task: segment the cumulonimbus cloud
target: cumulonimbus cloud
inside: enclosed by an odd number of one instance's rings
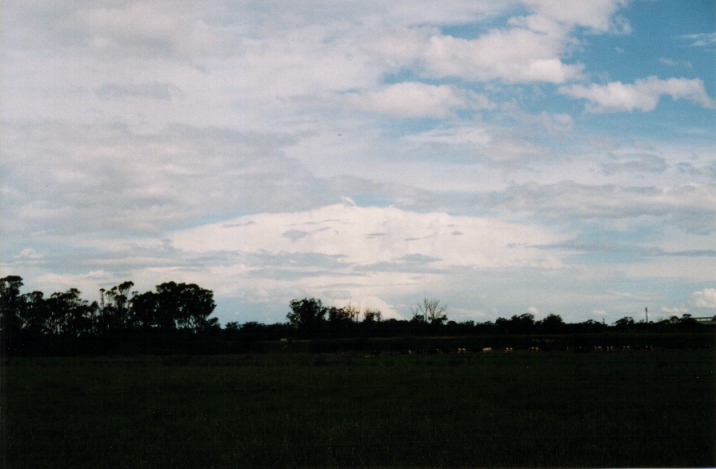
[[[518,266],[548,268],[557,268],[561,266],[559,258],[531,246],[562,238],[558,235],[541,228],[515,224],[499,220],[468,216],[456,216],[443,213],[418,213],[391,207],[361,207],[345,202],[302,212],[250,215],[231,221],[211,224],[173,233],[169,237],[172,246],[181,251],[201,253],[228,251],[251,253],[313,253],[336,258],[345,266],[362,266],[404,263],[415,256],[431,260],[432,267],[439,268],[450,266],[477,268]]]

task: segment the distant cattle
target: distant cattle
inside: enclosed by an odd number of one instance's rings
[[[540,350],[540,348],[536,346],[531,346],[533,347],[530,347],[529,351],[532,352],[539,352]]]
[[[513,352],[513,348],[511,347],[505,347],[504,351],[505,353],[509,353]]]
[[[460,347],[462,348],[458,348],[457,351],[458,354],[463,354],[467,353],[467,348],[466,348]]]
[[[485,353],[487,353],[492,352],[492,348],[490,347],[484,347],[486,348],[482,348],[482,352]]]

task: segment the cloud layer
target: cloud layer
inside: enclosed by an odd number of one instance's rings
[[[0,211],[3,234],[0,273],[21,275],[29,288],[48,292],[78,286],[91,298],[97,290],[131,278],[141,290],[169,280],[196,282],[216,291],[221,320],[282,321],[290,298],[319,295],[330,303],[352,302],[382,309],[385,317],[404,317],[422,296],[439,297],[450,306],[450,318],[488,320],[529,311],[562,314],[566,320],[621,317],[644,309],[711,314],[716,236],[716,162],[714,134],[713,24],[692,4],[676,14],[658,5],[612,0],[567,3],[549,0],[410,2],[355,1],[235,2],[216,0],[206,3],[122,0],[90,3],[12,2],[3,7],[0,101]],[[673,28],[665,32],[643,23],[647,13]]]

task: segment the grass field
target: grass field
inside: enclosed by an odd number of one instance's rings
[[[346,355],[272,354],[254,356],[71,358],[11,358],[2,361],[2,463],[7,468],[54,467],[131,467],[168,468],[181,467],[412,466],[431,467],[462,466],[716,466],[714,353],[710,349],[605,353],[534,353],[363,357]]]

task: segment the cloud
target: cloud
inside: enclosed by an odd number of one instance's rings
[[[665,65],[672,67],[684,67],[689,69],[693,69],[693,66],[691,62],[687,60],[677,60],[669,58],[663,57],[659,58],[659,62]]]
[[[684,35],[680,36],[680,38],[687,40],[691,42],[691,46],[695,47],[699,47],[709,49],[713,49],[716,45],[716,32],[711,32],[707,33],[700,33]]]
[[[628,155],[611,155],[608,160],[602,163],[602,171],[606,174],[613,174],[625,172],[638,173],[663,173],[667,168],[667,164],[664,158],[654,155],[646,154]]]
[[[716,288],[705,288],[705,289],[698,291],[692,293],[692,300],[695,306],[701,308],[716,309]]]
[[[24,124],[6,126],[2,165],[5,172],[3,186],[10,189],[4,215],[14,220],[17,228],[44,234],[74,234],[119,230],[131,233],[157,233],[170,226],[184,223],[196,216],[205,217],[233,211],[238,206],[247,211],[274,210],[278,207],[305,207],[319,200],[302,193],[304,185],[315,181],[297,163],[282,156],[279,149],[292,140],[283,134],[264,135],[223,129],[174,126],[155,133],[135,133],[121,126],[79,126],[55,123],[31,126]]]
[[[95,270],[82,274],[73,274],[47,273],[39,276],[36,282],[42,286],[42,291],[48,295],[52,292],[61,292],[66,291],[72,288],[76,288],[83,293],[83,298],[89,300],[95,297],[98,285],[106,287],[119,283],[117,278],[113,273],[102,270]]]
[[[487,129],[475,127],[451,127],[447,128],[436,128],[426,132],[409,136],[405,138],[407,141],[419,143],[436,143],[456,145],[466,145],[482,147],[489,145],[492,141],[490,134]]]
[[[604,85],[572,85],[560,88],[561,93],[568,96],[589,101],[588,110],[592,112],[631,112],[635,110],[646,111],[654,111],[662,96],[668,96],[675,100],[684,99],[700,105],[708,109],[713,109],[716,104],[707,94],[702,80],[698,79],[672,78],[665,80],[652,76],[645,79],[636,80],[634,84],[626,84],[619,81],[608,83]]]
[[[37,260],[41,259],[45,257],[45,255],[39,252],[32,248],[25,248],[19,253],[18,258],[30,260]]]
[[[553,184],[529,183],[515,186],[492,196],[479,196],[478,200],[518,211],[554,218],[572,217],[601,219],[604,223],[610,220],[640,217],[656,217],[670,222],[684,230],[706,235],[716,229],[716,187],[710,185],[688,184],[661,188],[653,186],[632,186],[581,184],[570,181],[563,181]]]
[[[434,77],[445,77],[456,76],[471,80],[500,80],[508,83],[529,82],[539,82],[560,83],[581,77],[583,67],[579,65],[571,65],[563,63],[560,58],[562,43],[560,37],[552,37],[522,28],[513,28],[506,30],[493,30],[474,40],[465,39],[442,35],[435,35],[431,37],[424,53],[423,64],[426,74]]]
[[[598,33],[629,32],[628,22],[614,15],[623,6],[625,2],[608,0],[604,1],[570,3],[541,1],[525,2],[531,15],[510,17],[506,28],[493,28],[474,38],[457,37],[424,27],[397,29],[386,37],[369,42],[369,50],[380,51],[376,56],[395,69],[406,67],[417,67],[420,75],[432,78],[458,77],[473,81],[487,81],[496,80],[508,83],[522,83],[541,82],[561,84],[582,77],[584,66],[579,63],[566,63],[564,59],[573,40],[570,36],[576,28],[585,28]]]
[[[107,83],[97,88],[96,92],[99,97],[105,99],[145,98],[155,99],[162,101],[170,101],[176,96],[183,94],[179,88],[169,83],[151,82],[143,82],[145,83],[129,84]]]
[[[630,27],[626,19],[614,16],[618,10],[628,3],[626,0],[594,0],[586,2],[572,2],[566,3],[559,0],[528,0],[525,2],[535,10],[534,14],[526,18],[527,22],[538,23],[545,18],[555,21],[568,27],[578,26],[591,29],[596,32],[626,33],[630,32]]]
[[[660,308],[660,312],[674,316],[682,315],[688,313],[689,309],[686,307],[680,306],[682,307],[669,307],[663,306]]]
[[[670,113],[681,106],[658,106],[664,97],[711,108],[710,83],[696,63],[704,50],[691,49],[689,78],[655,78],[669,66],[686,66],[670,59],[674,44],[710,47],[710,36],[663,30],[649,61],[626,61],[615,68],[590,51],[628,50],[624,37],[639,12],[622,1],[495,0],[387,2],[379,0],[237,2],[214,0],[197,8],[188,2],[138,1],[61,2],[40,0],[3,5],[3,64],[0,181],[3,271],[20,274],[39,289],[78,286],[88,292],[132,278],[142,290],[168,280],[195,282],[216,291],[223,314],[250,311],[265,320],[284,320],[287,301],[301,295],[321,296],[327,301],[372,299],[387,314],[406,314],[417,298],[436,295],[466,318],[516,314],[539,301],[541,310],[585,316],[596,305],[616,315],[632,307],[628,298],[609,298],[623,285],[652,297],[662,289],[644,280],[675,278],[687,296],[712,276],[716,169],[709,113],[700,110],[687,120]],[[594,112],[633,111],[615,119],[574,112],[580,98]],[[668,15],[655,3],[651,16]],[[595,85],[586,79],[613,76]]]
[[[453,110],[466,107],[467,101],[455,87],[448,85],[431,85],[415,82],[405,82],[391,85],[378,90],[347,94],[343,96],[343,101],[350,107],[364,111],[381,113],[396,117],[415,118],[431,117],[436,118],[446,117],[452,114]]]
[[[313,253],[330,257],[349,268],[387,263],[403,263],[408,269],[418,257],[435,261],[427,263],[430,269],[460,266],[478,269],[492,267],[527,266],[545,268],[558,268],[562,265],[558,258],[529,247],[537,241],[559,239],[558,235],[537,229],[479,217],[453,216],[442,213],[417,213],[390,207],[360,207],[343,204],[337,204],[301,212],[253,215],[230,221],[212,224],[173,233],[169,237],[172,246],[180,251],[197,253],[222,252],[264,253],[274,255],[282,253]]]

